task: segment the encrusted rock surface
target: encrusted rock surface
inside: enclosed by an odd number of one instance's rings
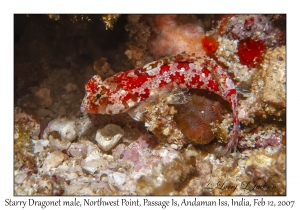
[[[218,40],[219,44],[219,46],[215,54],[220,62],[221,62],[227,66],[229,72],[234,74],[235,81],[242,82],[250,83],[253,75],[256,71],[257,70],[253,69],[250,71],[248,67],[246,65],[242,65],[239,61],[239,58],[237,54],[237,48],[238,40],[230,40],[224,37],[219,36]]]
[[[240,101],[239,112],[239,117],[242,122],[246,123],[253,122],[253,117],[258,115],[265,118],[269,115],[277,117],[278,121],[285,117],[286,101],[286,53],[285,46],[281,46],[283,47],[272,49],[267,51],[263,62],[260,69],[256,72],[256,74],[253,78],[251,92],[246,100]]]

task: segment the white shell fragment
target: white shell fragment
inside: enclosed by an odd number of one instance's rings
[[[43,137],[44,139],[48,139],[49,133],[53,131],[57,131],[60,134],[61,138],[62,141],[66,141],[71,142],[76,139],[77,135],[77,130],[75,125],[75,121],[69,120],[65,118],[58,118],[49,122],[48,126],[47,127],[44,132]]]
[[[92,174],[92,175],[97,172],[104,170],[107,168],[107,161],[103,158],[99,158],[101,159],[89,161],[83,160],[81,163],[83,169],[90,174]]]
[[[81,163],[82,168],[87,172],[93,175],[95,173],[106,169],[107,167],[107,162],[101,155],[100,150],[97,146],[97,148],[91,150],[87,156]]]
[[[97,141],[100,148],[106,151],[108,151],[114,147],[122,137],[124,134],[124,130],[120,127],[114,124],[107,124],[104,128],[98,129],[96,135],[95,140]]]
[[[25,171],[18,173],[15,175],[15,179],[14,180],[16,184],[22,184],[27,177],[27,172]]]
[[[118,172],[114,172],[112,175],[115,183],[116,183],[116,185],[120,186],[124,184],[126,180],[126,174]]]
[[[55,168],[61,164],[63,162],[64,158],[64,153],[63,153],[60,151],[55,151],[51,153],[50,153],[45,160],[43,165],[42,169],[44,173],[48,172],[51,168]]]
[[[48,146],[49,145],[49,141],[48,140],[44,140],[43,139],[39,140],[32,140],[32,141],[34,144],[33,149],[33,153],[37,153],[43,151],[44,147]]]

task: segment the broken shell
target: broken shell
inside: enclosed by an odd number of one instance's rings
[[[109,124],[104,127],[105,128],[98,129],[96,135],[95,140],[97,141],[100,148],[106,151],[108,151],[114,147],[123,136],[124,135],[124,131],[121,127],[114,124]]]
[[[56,131],[60,134],[61,140],[71,142],[76,139],[77,135],[77,130],[75,125],[75,121],[69,120],[65,118],[58,118],[56,119],[55,119],[50,122],[49,123],[45,130],[44,129],[43,139],[48,139],[49,134],[54,131]]]

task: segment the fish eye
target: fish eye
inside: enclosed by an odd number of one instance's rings
[[[102,95],[98,94],[95,96],[99,99],[101,96]]]

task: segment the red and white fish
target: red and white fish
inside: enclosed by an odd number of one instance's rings
[[[108,78],[103,81],[99,75],[96,75],[86,83],[85,87],[86,93],[81,106],[81,111],[84,112],[98,114],[116,114],[125,112],[131,108],[136,106],[141,102],[147,99],[150,95],[155,93],[166,86],[181,89],[203,89],[214,92],[230,103],[233,113],[233,120],[234,124],[231,133],[230,140],[226,146],[224,152],[227,152],[237,145],[239,133],[239,125],[237,103],[237,93],[233,82],[229,76],[222,67],[217,64],[214,60],[208,57],[199,57],[183,53],[178,55],[167,57],[163,59],[152,62],[144,66],[125,72],[120,72],[113,76]]]

